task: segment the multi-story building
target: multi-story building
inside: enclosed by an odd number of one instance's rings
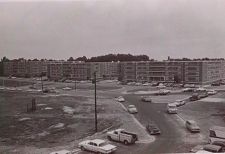
[[[59,80],[63,78],[63,61],[52,61],[48,63],[47,68],[47,75],[49,79],[54,80]]]
[[[88,68],[86,63],[82,62],[78,62],[76,63],[72,63],[71,70],[71,72],[70,79],[75,80],[88,80]]]
[[[129,82],[136,81],[136,62],[121,62],[120,65],[121,69],[120,67],[121,78],[123,82]]]
[[[203,84],[213,82],[225,78],[225,71],[224,64],[225,66],[225,61],[147,61],[145,62],[122,62],[121,65],[121,77],[122,81],[127,82],[133,82],[131,81],[140,82],[155,82],[153,81],[162,82],[173,82],[188,83]]]
[[[64,79],[81,80],[89,80],[94,78],[94,72],[96,72],[97,79],[119,79],[125,82],[150,82],[154,81],[161,82],[172,82],[189,83],[204,84],[209,83],[220,80],[225,78],[225,60],[194,61],[177,61],[173,60],[161,61],[120,62],[89,62],[61,61],[47,61],[29,60],[19,59],[17,60],[13,60],[8,62],[4,62],[4,75],[9,76],[28,77],[39,76],[43,73],[47,73],[49,79],[56,80]]]
[[[4,75],[7,76],[27,77],[34,77],[39,76],[44,73],[45,75],[47,71],[47,61],[30,60],[20,59],[15,59],[17,60],[13,60],[5,62],[4,63],[3,65],[4,69]]]

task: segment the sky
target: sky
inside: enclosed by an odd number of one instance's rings
[[[89,57],[103,55],[111,53],[116,54],[120,53],[137,55],[142,54],[148,55],[151,58],[160,60],[165,59],[169,56],[173,58],[202,58],[206,57],[213,58],[225,58],[225,0],[88,0],[64,1],[60,0],[56,1],[37,1],[28,0],[24,1],[14,0],[12,1],[0,0],[0,57],[6,56],[11,59],[21,57],[26,58],[67,59],[71,56],[75,58],[81,56],[85,56]]]

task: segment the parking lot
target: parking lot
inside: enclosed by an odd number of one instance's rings
[[[116,153],[144,153],[148,153],[189,152],[194,146],[208,142],[209,128],[214,125],[225,126],[225,99],[224,86],[214,87],[207,87],[211,89],[221,90],[216,94],[196,101],[186,103],[184,106],[178,107],[178,114],[167,114],[166,109],[167,103],[171,103],[177,100],[185,99],[193,95],[190,92],[186,93],[182,92],[182,88],[176,87],[165,88],[172,91],[167,95],[154,95],[154,91],[158,91],[157,87],[148,86],[118,85],[115,81],[111,82],[97,82],[98,125],[98,133],[95,135],[94,126],[94,84],[85,82],[81,83],[65,83],[44,81],[44,88],[50,87],[55,89],[55,93],[51,93],[43,94],[36,89],[41,89],[41,82],[28,79],[20,79],[10,80],[5,79],[4,83],[8,88],[1,86],[0,95],[0,120],[3,121],[0,125],[0,149],[1,153],[27,153],[31,149],[37,153],[47,153],[58,150],[65,149],[73,151],[78,149],[78,153],[89,153],[79,151],[77,144],[84,139],[95,138],[107,139],[104,132],[121,127],[136,133],[140,136],[140,140],[137,144],[130,146],[126,146],[120,143],[106,141],[119,147]],[[146,132],[144,127],[151,121],[155,122],[163,133],[155,138]],[[184,124],[186,120],[195,120],[201,129],[201,133],[193,134],[186,129]],[[35,112],[27,112],[27,104],[31,104],[32,97],[36,99],[37,109]],[[131,104],[136,106],[138,113],[134,115],[127,113],[126,108]],[[141,96],[151,96],[152,103],[141,101]],[[119,103],[114,100],[119,96],[125,97],[125,102]],[[36,90],[31,91],[30,87],[35,84]],[[69,86],[69,90],[62,89]]]

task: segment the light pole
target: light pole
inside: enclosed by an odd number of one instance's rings
[[[75,82],[74,81],[75,84],[75,88],[74,86],[75,92],[77,88],[76,85],[76,79]]]
[[[41,73],[41,81],[42,91],[43,93],[43,81],[42,77],[43,73]]]
[[[97,95],[96,90],[96,70],[94,73],[94,77],[95,91],[95,132],[97,132],[97,104],[96,93]]]

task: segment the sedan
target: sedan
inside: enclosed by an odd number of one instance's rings
[[[142,96],[141,101],[146,102],[152,102],[152,101],[151,97],[147,96]]]
[[[161,131],[160,130],[155,124],[151,123],[146,125],[146,130],[152,135],[157,135],[161,134]]]
[[[116,101],[121,102],[125,102],[125,100],[123,96],[118,96],[120,97],[115,98]]]
[[[137,108],[133,105],[129,105],[127,111],[132,114],[138,113]]]
[[[200,129],[196,122],[193,120],[187,120],[185,124],[187,129],[191,132],[194,133],[199,133],[200,131]]]
[[[186,102],[183,100],[177,100],[172,104],[175,104],[177,107],[185,105]]]
[[[207,91],[208,95],[214,95],[218,92],[215,90],[209,90]]]
[[[107,143],[103,140],[99,139],[95,139],[93,140],[88,140],[80,142],[78,146],[79,148],[80,146],[81,150],[86,150],[98,153],[102,153],[106,154],[113,153],[115,150],[116,152],[117,147],[113,145],[109,144],[105,144]]]

